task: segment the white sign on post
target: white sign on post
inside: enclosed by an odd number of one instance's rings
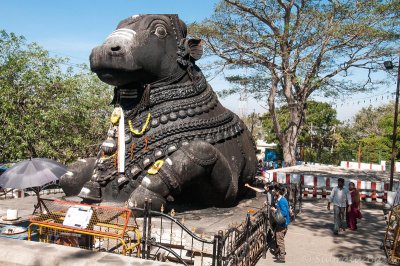
[[[68,210],[62,225],[68,226],[75,227],[82,229],[86,229],[88,225],[93,214],[93,209],[89,206],[71,206]]]

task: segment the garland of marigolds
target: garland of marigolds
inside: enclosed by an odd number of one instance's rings
[[[151,112],[150,114],[149,112],[145,123],[140,132],[139,132],[133,128],[131,120],[128,120],[128,122],[130,129],[131,132],[136,135],[142,135],[148,126],[150,121],[151,116]]]

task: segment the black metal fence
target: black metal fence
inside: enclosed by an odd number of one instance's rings
[[[215,259],[215,265],[242,265],[246,266],[251,265],[255,265],[261,257],[261,256],[265,258],[268,247],[267,238],[267,233],[271,226],[268,219],[268,214],[266,210],[261,210],[253,214],[247,212],[246,221],[237,227],[229,228],[225,233],[221,231],[215,236],[217,245],[216,249],[217,253]]]
[[[215,265],[213,261],[216,256],[216,247],[215,243],[216,239],[212,238],[208,239],[204,236],[199,237],[184,225],[184,217],[180,221],[176,218],[173,209],[170,214],[164,213],[162,208],[159,212],[151,209],[151,201],[145,201],[144,208],[131,208],[135,212],[143,214],[143,229],[141,239],[141,255],[143,259],[147,259],[163,261],[172,261],[187,265]]]
[[[251,210],[247,213],[245,221],[238,225],[219,232],[213,236],[202,235],[198,236],[184,225],[184,217],[180,221],[176,218],[173,210],[168,214],[164,213],[163,209],[156,211],[152,210],[151,201],[145,201],[144,208],[131,208],[134,212],[143,214],[143,218],[141,244],[141,258],[146,259],[165,261],[172,261],[186,265],[210,265],[217,266],[240,265],[246,266],[255,265],[260,258],[265,257],[272,241],[273,243],[273,229],[269,217],[269,211],[266,207],[256,211]],[[286,186],[287,195],[293,219],[301,209],[301,187],[297,184],[291,184]]]
[[[14,196],[15,191],[14,189],[0,188],[0,200],[3,199],[11,199],[15,197],[15,194]]]

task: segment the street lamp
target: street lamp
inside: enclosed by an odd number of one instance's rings
[[[398,114],[399,91],[400,81],[400,55],[399,58],[399,63],[398,67],[397,84],[396,93],[395,104],[395,108],[393,125],[392,144],[391,164],[390,169],[390,181],[389,190],[392,191],[393,185],[393,180],[395,164],[395,159],[397,154],[396,149],[397,130]],[[386,61],[385,60],[384,65],[387,70],[393,69],[394,67],[393,63],[390,61]]]

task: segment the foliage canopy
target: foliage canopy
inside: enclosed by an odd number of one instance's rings
[[[27,43],[24,37],[9,33],[3,30],[0,34],[0,123],[2,128],[0,136],[0,161],[12,161],[34,157],[43,157],[56,159],[63,162],[70,162],[78,158],[93,155],[106,129],[106,120],[110,111],[108,106],[112,94],[110,88],[96,78],[86,66],[80,66],[81,70],[77,73],[70,68],[65,68],[66,59],[49,57],[49,53],[35,43]]]
[[[205,42],[209,54],[217,56],[218,60],[213,65],[238,69],[245,67],[249,70],[247,75],[240,74],[230,79],[240,85],[237,89],[230,89],[224,93],[234,93],[245,88],[267,100],[274,130],[282,146],[286,165],[295,164],[295,147],[305,121],[305,106],[308,99],[313,93],[320,92],[328,96],[372,89],[374,85],[371,73],[383,68],[378,66],[384,61],[396,55],[399,50],[400,2],[396,0],[384,0],[380,1],[368,0],[324,0],[224,0],[219,3],[212,17],[199,24],[193,24],[190,28],[191,34],[202,38]],[[366,71],[365,80],[361,81],[346,78],[355,67]],[[276,110],[279,105],[287,106],[288,119],[282,123]]]

